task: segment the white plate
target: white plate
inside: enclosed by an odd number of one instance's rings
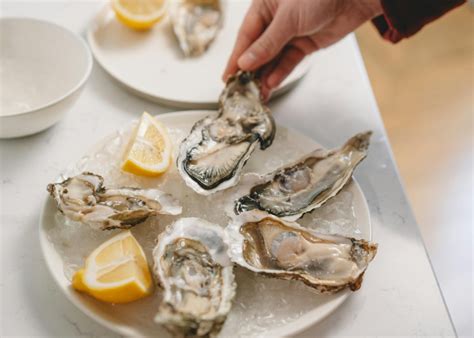
[[[96,59],[109,74],[127,88],[139,95],[163,104],[175,106],[182,108],[215,108],[218,97],[223,87],[221,76],[232,49],[239,28],[249,5],[249,1],[223,0],[224,19],[223,26],[209,50],[201,56],[196,58],[185,58],[179,48],[168,17],[158,24],[152,30],[144,32],[133,31],[116,20],[115,15],[109,6],[105,6],[92,22],[88,31],[88,40],[92,51]],[[287,90],[309,70],[310,60],[308,59],[298,66],[284,82],[274,96]]]
[[[168,336],[164,329],[153,323],[152,319],[160,301],[157,295],[124,305],[111,305],[97,301],[88,296],[74,291],[70,286],[70,274],[82,264],[84,257],[100,243],[114,235],[116,231],[105,232],[94,231],[83,225],[67,224],[58,212],[51,198],[46,197],[40,222],[40,241],[46,263],[57,284],[71,302],[91,318],[119,334],[130,336]],[[286,281],[262,277],[240,268],[236,268],[237,294],[234,304],[220,336],[283,336],[293,334],[323,319],[343,303],[351,292],[344,291],[334,295],[318,295],[302,283],[294,281]],[[131,125],[122,131],[118,131],[105,138],[84,157],[62,174],[71,175],[86,169],[104,175],[107,185],[122,185],[133,180],[136,185],[160,187],[173,194],[183,202],[183,214],[178,217],[196,216],[208,219],[214,222],[220,211],[219,204],[233,192],[225,191],[216,196],[204,197],[196,194],[184,185],[174,166],[161,179],[139,178],[129,174],[121,173],[119,168],[121,151],[128,138]],[[304,224],[317,219],[320,231],[337,231],[345,235],[371,239],[371,230],[369,212],[364,196],[357,183],[353,181],[337,196],[321,208],[303,218]],[[245,172],[263,172],[293,160],[317,146],[314,141],[295,131],[279,126],[273,146],[264,151],[257,150],[246,164]],[[177,145],[197,120],[207,115],[209,111],[190,111],[157,116],[168,126],[172,138]],[[149,257],[158,232],[177,217],[159,217],[160,226],[143,224],[131,229],[144,248]],[[328,222],[328,217],[340,214],[333,222]]]

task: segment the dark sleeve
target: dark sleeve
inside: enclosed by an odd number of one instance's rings
[[[384,38],[395,43],[416,33],[425,25],[435,20],[454,8],[463,4],[467,0],[381,0],[384,14],[372,19],[373,23]]]

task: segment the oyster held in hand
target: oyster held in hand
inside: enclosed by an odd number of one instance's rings
[[[234,262],[250,270],[276,278],[302,281],[320,293],[335,293],[347,287],[354,291],[360,288],[363,275],[368,265],[375,255],[377,250],[377,245],[363,240],[333,235],[325,235],[303,228],[296,223],[286,222],[277,217],[254,211],[245,213],[235,218],[226,228],[231,258]]]
[[[249,190],[248,194],[238,199],[235,203],[235,213],[238,214],[242,212],[257,209],[288,220],[295,220],[299,218],[305,213],[319,207],[329,199],[335,196],[349,181],[356,166],[366,157],[371,132],[364,132],[356,135],[347,141],[344,146],[339,149],[328,151],[319,149],[311,153],[294,163],[279,169],[258,179]]]
[[[104,180],[100,175],[85,172],[79,175],[69,178],[59,183],[49,184],[47,190],[55,200],[59,211],[72,220],[82,222],[96,229],[106,230],[118,228],[127,229],[145,221],[150,217],[159,214],[179,215],[182,209],[177,200],[168,194],[156,189],[146,189],[126,188],[106,189],[103,184]]]
[[[153,252],[155,265],[154,270],[160,284],[164,291],[164,299],[154,320],[162,324],[173,333],[190,337],[213,337],[219,332],[231,308],[231,303],[235,293],[236,285],[234,281],[233,266],[227,252],[228,248],[224,241],[224,230],[218,226],[197,218],[182,218],[170,226],[159,236],[158,243]]]
[[[265,149],[271,145],[275,134],[275,123],[268,108],[261,101],[259,85],[255,79],[253,73],[240,71],[229,79],[225,88],[219,99],[220,108],[216,117],[209,116],[197,122],[187,137],[181,144],[177,161],[178,169],[186,184],[199,193],[206,195],[228,188],[236,184],[240,177],[242,169],[258,142],[261,149]]]
[[[186,56],[198,56],[202,54],[206,51],[217,35],[221,26],[222,20],[222,10],[219,0],[179,0],[171,2],[170,15],[174,32],[179,43],[181,49]]]

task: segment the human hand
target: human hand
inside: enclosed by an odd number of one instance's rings
[[[267,99],[272,89],[276,88],[306,56],[319,49],[324,48],[336,42],[355,29],[364,22],[382,13],[382,8],[379,0],[253,0],[241,27],[233,50],[222,78],[225,80],[239,69],[253,71],[263,67],[261,75],[262,91],[262,96]]]

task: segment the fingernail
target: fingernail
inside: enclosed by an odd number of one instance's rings
[[[255,62],[256,61],[256,57],[254,53],[250,51],[246,52],[238,59],[238,64],[241,69],[246,69],[244,70],[250,69]]]
[[[266,87],[268,86],[263,85],[261,89],[261,92],[262,98],[264,102],[268,102],[269,97],[270,93],[270,88]]]
[[[272,73],[271,75],[267,77],[266,82],[267,87],[271,88],[272,86],[273,88],[274,77],[275,77]]]
[[[284,79],[285,78],[282,78],[278,75],[274,73],[272,74],[271,74],[267,80],[267,83],[268,87],[273,88],[271,89],[278,87]]]

